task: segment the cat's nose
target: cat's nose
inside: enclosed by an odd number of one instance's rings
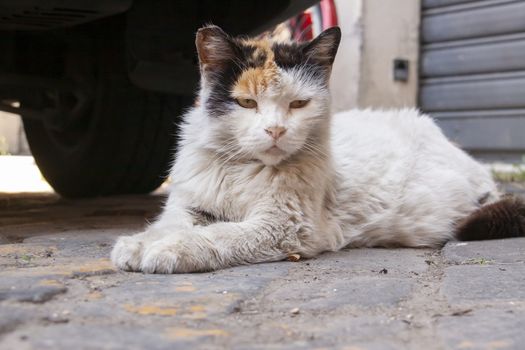
[[[275,140],[279,139],[281,136],[285,134],[286,130],[286,128],[278,126],[274,126],[276,127],[270,127],[265,129],[265,132],[269,135]]]

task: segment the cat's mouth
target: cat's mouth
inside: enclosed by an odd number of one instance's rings
[[[273,145],[273,146],[266,150],[265,153],[272,155],[282,155],[286,152],[281,149],[276,145]]]

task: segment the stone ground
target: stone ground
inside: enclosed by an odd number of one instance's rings
[[[223,349],[514,349],[524,349],[525,340],[525,239],[447,244],[442,250],[420,249],[364,249],[325,254],[316,259],[238,267],[212,273],[173,275],[148,275],[115,271],[108,260],[113,241],[119,235],[136,233],[158,213],[162,196],[135,196],[76,201],[61,199],[52,194],[0,194],[0,349]],[[510,188],[523,193],[523,187]]]

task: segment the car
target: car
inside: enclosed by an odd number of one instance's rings
[[[319,0],[154,0],[0,0],[0,110],[20,114],[32,153],[44,177],[59,194],[66,197],[88,197],[135,193],[147,193],[155,189],[165,180],[175,147],[178,121],[185,108],[192,104],[199,81],[198,66],[194,43],[194,34],[199,27],[207,23],[219,25],[232,34],[258,34],[316,4]]]

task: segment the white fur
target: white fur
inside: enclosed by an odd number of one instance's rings
[[[281,260],[294,253],[307,257],[347,247],[383,246],[436,247],[453,238],[455,225],[480,206],[480,199],[486,197],[490,203],[498,198],[497,189],[487,170],[447,140],[431,119],[411,109],[387,111],[349,111],[331,116],[329,110],[329,95],[325,82],[317,81],[307,72],[293,69],[279,72],[279,84],[270,87],[256,96],[243,96],[257,101],[257,109],[245,109],[237,105],[223,117],[209,117],[204,106],[209,94],[205,81],[200,93],[201,104],[186,114],[176,160],[171,172],[172,188],[162,215],[145,232],[129,237],[120,237],[111,254],[113,263],[121,269],[154,273],[206,271],[242,264]],[[267,152],[274,142],[263,130],[274,125],[288,130],[276,143],[280,150],[276,152]],[[303,109],[289,109],[289,103],[297,99],[311,100]],[[212,223],[200,212],[206,212],[218,219]]]
[[[344,247],[383,246],[435,247],[452,238],[455,224],[479,206],[478,200],[489,193],[491,202],[499,197],[489,173],[479,164],[447,140],[430,118],[409,109],[394,111],[350,111],[337,114],[332,119],[331,147],[326,146],[325,154],[332,152],[333,159],[317,154],[302,154],[280,168],[243,160],[223,163],[208,147],[207,118],[199,107],[189,113],[183,132],[184,139],[172,172],[173,188],[162,215],[144,234],[119,238],[111,258],[119,268],[164,273],[210,270],[240,264],[279,260],[294,252],[309,257],[325,251],[337,250]],[[228,220],[205,226],[196,225],[187,207],[196,207]]]

